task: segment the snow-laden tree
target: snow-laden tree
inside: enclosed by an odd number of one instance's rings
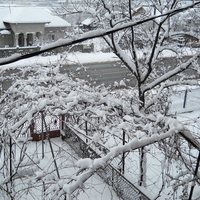
[[[93,104],[101,93],[98,89],[90,87],[85,81],[75,81],[66,75],[59,72],[60,64],[49,67],[38,65],[22,67],[16,67],[15,75],[12,86],[1,95],[1,158],[1,169],[0,174],[1,178],[0,197],[6,199],[25,199],[26,197],[32,199],[40,199],[44,198],[51,199],[54,197],[60,199],[65,198],[66,194],[61,189],[63,185],[69,183],[76,178],[76,174],[79,169],[75,165],[77,158],[71,151],[61,146],[54,145],[53,154],[55,159],[47,159],[46,154],[48,155],[48,150],[46,146],[50,145],[50,141],[45,141],[45,155],[40,155],[41,143],[30,142],[30,130],[34,122],[43,127],[45,133],[46,125],[49,127],[49,120],[43,122],[44,125],[41,125],[41,115],[48,116],[54,116],[59,123],[60,116],[67,113],[74,117],[75,121],[79,118],[74,114],[86,99]],[[13,69],[7,68],[5,71],[1,71],[2,75]],[[35,149],[31,146],[32,143],[36,145]],[[56,160],[57,169],[55,166],[54,160]],[[71,125],[75,124],[74,120]],[[82,115],[86,112],[82,111]],[[33,128],[36,129],[35,125]]]
[[[131,156],[138,154],[134,150],[167,138],[177,131],[182,130],[183,126],[174,119],[161,114],[157,112],[153,113],[145,114],[140,111],[137,97],[137,90],[131,89],[125,89],[115,90],[107,88],[103,86],[94,87],[90,86],[84,81],[74,81],[65,74],[59,73],[59,65],[49,67],[36,65],[34,67],[30,66],[18,68],[18,73],[23,72],[25,77],[21,76],[14,80],[13,85],[1,96],[1,111],[2,149],[1,175],[2,179],[1,190],[1,195],[5,198],[18,199],[25,195],[31,196],[36,199],[40,196],[45,195],[47,199],[55,198],[64,199],[67,194],[77,195],[82,187],[82,182],[86,181],[98,168],[108,163],[112,162],[117,168],[121,167],[121,158],[118,156],[122,153],[130,152],[126,157],[132,160],[130,164],[137,158]],[[30,142],[27,134],[30,127],[41,111],[46,115],[56,116],[58,120],[60,115],[67,114],[66,122],[68,126],[86,136],[85,140],[91,145],[101,150],[102,159],[95,161],[88,159],[79,161],[71,166],[75,167],[74,173],[66,175],[65,171],[70,169],[68,154],[61,146],[60,150],[54,150],[58,164],[59,178],[56,172],[53,161],[41,160],[41,156],[35,152],[30,154],[29,150]],[[126,133],[126,138],[125,145],[122,146],[123,131]],[[169,146],[173,144],[173,138],[167,141]],[[161,154],[168,159],[173,159],[167,154]],[[167,173],[168,168],[163,168],[163,173]],[[164,150],[169,150],[171,154],[171,150],[166,145]],[[153,157],[155,152],[149,152]],[[160,149],[164,148],[161,142]],[[78,182],[73,183],[76,179]],[[158,152],[162,153],[162,149]],[[148,136],[145,135],[148,131]],[[44,165],[45,162],[49,163]]]
[[[192,17],[196,13],[197,8],[188,9],[175,18],[174,16],[178,11],[174,13],[169,12],[170,10],[180,9],[184,6],[188,6],[181,1],[174,0],[170,1],[158,1],[136,2],[130,0],[124,1],[108,1],[103,0],[95,2],[85,2],[87,6],[84,11],[90,13],[94,18],[98,19],[100,24],[107,29],[114,29],[119,27],[126,23],[136,22],[144,20],[144,23],[134,26],[128,27],[122,30],[104,36],[104,39],[115,54],[119,57],[123,64],[129,69],[137,83],[136,87],[138,92],[139,110],[145,114],[159,112],[166,115],[166,108],[160,107],[158,102],[165,94],[167,90],[165,89],[175,85],[195,83],[187,79],[195,79],[199,77],[199,66],[197,61],[199,56],[198,48],[189,50],[185,47],[190,47],[190,44],[184,42],[184,47],[180,48],[179,35],[176,30],[177,23],[179,26],[179,32],[182,32],[182,37],[187,37],[192,38],[190,42],[197,42],[198,39],[195,40],[192,33],[185,32],[188,24],[184,23],[187,20],[193,21],[194,24],[199,22]],[[141,162],[140,169],[141,173],[140,180],[140,185],[145,185],[144,181],[145,171],[144,161],[145,159],[145,150],[143,147],[140,152],[141,156]],[[168,12],[169,13],[160,18],[145,22],[145,19],[152,15],[162,15]],[[186,57],[188,53],[187,51],[193,51],[191,58]],[[189,70],[190,69],[194,72],[188,76]],[[177,40],[172,39],[177,35]],[[188,19],[188,14],[192,16]],[[145,134],[149,135],[148,130]],[[166,58],[170,55],[170,59]]]
[[[59,68],[54,68],[56,75],[52,77],[47,75],[41,76],[33,81],[31,76],[25,81],[16,82],[1,99],[2,111],[2,134],[8,134],[9,138],[11,133],[17,131],[27,120],[30,124],[35,113],[42,111],[49,112],[54,115],[69,114],[69,125],[77,131],[87,135],[87,139],[99,144],[108,149],[108,153],[102,156],[99,162],[85,160],[85,165],[77,164],[82,170],[75,178],[71,176],[71,181],[53,186],[48,194],[60,198],[64,197],[66,193],[70,195],[75,191],[99,168],[110,162],[121,154],[139,149],[139,177],[137,181],[140,186],[147,187],[147,155],[149,150],[146,146],[156,142],[160,142],[156,146],[164,156],[160,166],[163,177],[161,186],[156,195],[160,196],[168,183],[174,182],[171,197],[175,194],[179,187],[183,186],[185,191],[192,181],[199,181],[190,177],[194,174],[194,164],[196,157],[193,153],[187,153],[181,146],[182,140],[178,138],[178,133],[185,130],[184,126],[175,119],[168,117],[168,95],[172,86],[183,84],[199,84],[195,80],[198,76],[199,68],[198,61],[199,53],[198,48],[192,49],[186,48],[189,44],[181,45],[176,30],[177,23],[183,28],[180,32],[184,32],[184,27],[188,25],[183,23],[182,18],[174,16],[179,13],[187,15],[193,8],[197,9],[200,2],[186,5],[179,1],[152,1],[148,2],[120,1],[113,1],[100,0],[90,2],[86,0],[85,5],[72,4],[78,12],[87,12],[98,20],[100,29],[75,36],[67,40],[62,40],[42,48],[40,52],[24,56],[17,55],[2,61],[4,63],[28,57],[59,47],[73,44],[97,37],[101,37],[105,40],[109,47],[120,59],[123,65],[129,69],[132,75],[130,82],[135,78],[137,82],[134,88],[125,91],[115,92],[100,86],[96,88],[90,87],[84,83],[68,81],[68,77],[59,74]],[[180,173],[175,177],[169,173],[175,159],[179,168],[184,162],[185,172],[180,167]],[[123,133],[127,141],[122,144]],[[8,124],[10,120],[15,122],[14,126]],[[110,145],[108,141],[115,141],[115,145]],[[28,74],[34,69],[30,68],[26,70]],[[3,143],[8,144],[9,140]],[[188,156],[193,158],[189,160]]]

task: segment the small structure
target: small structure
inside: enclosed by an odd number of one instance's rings
[[[49,138],[61,137],[60,136],[60,130],[53,130],[55,131],[50,131],[47,133],[48,132],[40,133],[33,133],[31,134],[32,140],[33,141],[38,141],[42,140],[42,136],[44,140],[45,139],[47,138],[47,134],[49,134]],[[42,135],[43,133],[43,137]]]
[[[144,15],[146,13],[146,9],[142,6],[141,6],[137,8],[133,11],[132,16],[136,16],[136,17],[140,15]]]
[[[90,30],[92,30],[96,28],[97,26],[97,24],[95,18],[88,18],[86,19],[81,22],[81,27],[82,25],[83,29]]]
[[[45,115],[40,114],[36,116],[35,116],[29,128],[30,130],[30,136],[32,137],[32,141],[39,141],[45,139],[49,137],[50,138],[60,137],[60,129],[63,129],[63,125],[62,116],[61,117],[57,116]]]
[[[0,48],[11,47],[22,47],[42,45],[45,42],[50,42],[55,41],[66,36],[66,33],[69,29],[71,25],[67,22],[61,18],[52,14],[49,10],[45,8],[31,7],[15,7],[10,6],[8,7],[1,7],[0,10]]]

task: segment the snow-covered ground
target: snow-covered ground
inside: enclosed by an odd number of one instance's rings
[[[67,143],[61,140],[61,138],[55,138],[51,139],[58,166],[61,170],[59,172],[61,177],[69,180],[76,176],[77,168],[76,164],[79,158],[74,152],[67,144]],[[94,174],[91,178],[86,181],[85,186],[86,190],[81,192],[77,197],[78,200],[91,200],[95,199],[96,200],[109,199],[118,200],[120,199],[115,193],[110,186],[104,183],[102,179],[98,175]],[[157,146],[151,145],[151,151],[155,151],[154,154],[156,157],[150,153],[147,155],[148,159],[147,182],[149,193],[148,197],[155,197],[162,182],[161,180],[162,178],[161,170],[160,166],[162,161],[162,155],[159,155],[159,151],[155,154],[157,150]],[[55,167],[49,145],[48,140],[45,140],[44,148],[45,150],[45,155],[44,159],[41,159],[42,155],[42,142],[29,142],[27,154],[32,155],[37,155],[40,161],[39,166],[45,170],[43,171],[48,171],[53,172],[49,177],[50,181],[52,177],[56,177]],[[130,153],[126,160],[126,168],[125,177],[136,185],[139,183],[137,181],[138,179],[139,163],[137,163],[138,157],[138,151],[134,151],[133,153]],[[197,117],[200,117],[200,110],[196,110],[193,112],[185,112],[177,115],[178,118],[185,123],[188,124],[187,122]],[[160,198],[158,198],[159,200],[172,199],[167,197],[170,192],[170,187],[165,189]],[[40,200],[43,195],[41,185],[40,188],[36,188],[37,193],[36,198]],[[199,193],[200,187],[196,185],[193,197],[199,197],[200,195]],[[194,126],[190,123],[191,128],[196,132],[196,128],[200,126],[200,120],[197,121],[195,131]],[[31,199],[31,196],[27,195],[23,199]],[[132,162],[133,159],[136,162]],[[179,197],[177,194],[177,200]],[[178,194],[180,195],[182,191]],[[182,104],[182,100],[180,103]]]
[[[193,135],[199,138],[200,130],[200,88],[194,87],[182,87],[174,91],[173,95],[171,99],[172,103],[171,105],[170,112],[190,130]],[[148,147],[147,158],[147,187],[149,192],[149,196],[151,196],[153,200],[158,193],[159,189],[162,184],[162,179],[168,176],[163,177],[161,166],[166,164],[164,155],[159,149],[157,144],[153,144]],[[139,169],[139,164],[138,162],[139,154],[138,150],[133,152],[130,152],[126,158],[126,166],[125,177],[129,180],[136,185],[138,185]],[[159,200],[170,200],[174,199],[178,200],[181,199],[182,191],[181,186],[176,194],[172,194],[171,187],[172,186],[164,188],[160,195]],[[173,175],[178,174],[185,167],[179,166],[180,162],[179,164],[175,162],[170,166],[174,166],[170,170]],[[200,186],[196,185],[194,189],[193,199],[200,199]],[[198,158],[199,151],[193,148],[191,153]],[[189,148],[184,146],[189,146],[187,141],[185,141],[185,145],[181,147],[186,149],[184,150],[189,152]],[[183,109],[184,99],[185,97],[186,99],[185,107]],[[191,187],[188,187],[188,192],[190,192]],[[172,147],[172,153],[174,151]],[[200,143],[200,140],[197,141]],[[169,180],[165,180],[166,182]]]
[[[190,131],[195,138],[199,138],[200,130],[200,88],[195,86],[192,86],[183,88],[179,88],[179,90],[174,92],[174,94],[172,98],[171,113],[175,114],[176,118],[184,124]],[[196,199],[195,200],[200,198],[200,186],[196,184],[194,191],[192,199]],[[199,153],[198,150],[193,148],[191,153],[197,157]],[[184,150],[188,151],[188,147]],[[198,139],[199,144],[200,143],[200,139]],[[189,146],[188,142],[185,143]],[[192,188],[189,188],[189,192],[190,190]]]
[[[100,52],[91,54],[92,53],[80,53],[76,52],[78,53],[61,54],[48,56],[36,56],[31,58],[18,61],[17,62],[1,66],[0,68],[3,70],[4,69],[10,68],[14,68],[18,66],[22,67],[29,66],[36,64],[44,66],[48,66],[49,65],[62,63],[69,64],[76,64],[80,63],[82,64],[91,63],[95,63],[110,62],[119,61],[119,58],[113,53],[104,53]]]
[[[62,141],[61,138],[52,138],[51,141],[58,168],[59,168],[59,172],[61,179],[65,179],[66,183],[75,177],[78,169],[76,165],[79,158],[72,149],[68,146],[66,142]],[[35,157],[35,162],[38,158],[38,164],[39,168],[43,169],[43,172],[35,172],[36,176],[42,176],[43,173],[49,173],[44,181],[47,186],[47,191],[51,193],[51,189],[48,188],[48,183],[53,181],[53,180],[57,179],[57,175],[55,166],[53,162],[53,158],[48,140],[45,140],[44,147],[44,157],[42,160],[42,141],[36,142],[29,141],[27,147],[27,153],[31,158]],[[116,200],[119,199],[113,190],[108,185],[104,183],[98,175],[95,174],[85,182],[85,190],[81,191],[77,196],[77,199],[82,200],[82,199],[87,200],[93,200],[112,199]],[[43,190],[42,185],[35,183],[35,188],[30,189],[30,192],[24,193],[23,197],[20,198],[24,200],[41,199],[43,198]],[[36,180],[31,176],[27,179],[26,177],[21,179],[15,182],[16,186],[16,190],[19,189],[21,184],[26,184]],[[20,148],[16,147],[16,160],[20,159]],[[27,156],[23,160],[29,160]],[[26,162],[24,161],[24,165]]]
[[[177,118],[181,121],[195,134],[199,134],[200,120],[199,121],[200,113],[200,107],[199,103],[200,99],[200,89],[194,89],[188,88],[186,105],[183,109],[183,105],[185,93],[185,89],[175,93],[172,99],[172,103],[171,110],[172,114],[176,114]],[[1,69],[10,68],[18,66],[25,66],[35,64],[40,64],[45,65],[57,63],[65,61],[72,65],[75,62],[83,63],[104,62],[111,62],[119,60],[113,53],[96,53],[92,54],[82,53],[77,53],[75,54],[68,54],[65,58],[63,55],[59,55],[46,57],[38,56],[33,58],[20,61],[1,67]],[[68,145],[59,138],[51,139],[55,155],[58,159],[58,163],[62,169],[60,172],[61,176],[69,180],[74,177],[77,170],[77,166],[75,164],[79,158],[75,154],[69,147]],[[97,175],[93,175],[85,184],[86,188],[86,192],[82,192],[78,195],[78,199],[90,200],[111,199],[119,199],[109,186],[104,183]],[[40,161],[39,166],[45,170],[54,171],[54,175],[56,176],[55,168],[52,161],[52,156],[50,150],[48,141],[45,141],[45,158],[41,161],[41,155],[42,147],[41,142],[29,142],[28,148],[28,152],[32,155],[37,155]],[[151,189],[150,193],[154,196],[158,190],[157,187],[161,182],[160,180],[162,179],[160,170],[157,166],[161,164],[159,155],[156,156],[157,162],[149,162],[148,171],[148,183]],[[129,163],[127,158],[127,166],[125,176],[132,181],[137,184],[138,174],[138,163]],[[194,194],[195,198],[200,196],[200,187],[196,185]],[[37,190],[36,196],[40,200],[42,195],[42,190],[41,188]],[[161,200],[167,199],[167,192],[170,192],[167,188],[165,194],[161,195],[164,198],[158,198]],[[31,199],[31,196],[27,196],[23,199]],[[137,156],[137,151],[133,156]],[[62,155],[64,151],[65,155]],[[194,123],[192,122],[196,119]],[[154,150],[153,148],[150,150]],[[156,158],[154,157],[152,160]]]
[[[46,66],[53,64],[59,63],[64,64],[62,63],[69,64],[75,64],[79,63],[83,64],[92,63],[112,62],[119,61],[119,59],[115,54],[111,52],[109,53],[105,53],[98,51],[97,51],[93,53],[83,53],[79,52],[71,53],[66,53],[48,56],[37,56],[30,58],[21,60],[14,63],[3,65],[0,68],[3,69],[10,68],[18,66],[25,66],[35,64]],[[187,48],[183,48],[182,51],[182,55],[188,56],[193,55],[196,51],[195,49]],[[163,57],[169,57],[176,56],[175,54],[169,51],[165,50],[162,54]],[[138,51],[138,57],[142,57],[144,52],[142,51]],[[126,52],[127,55],[130,52]],[[96,41],[95,44],[97,43]],[[9,58],[4,58],[7,59]],[[3,60],[5,59],[0,59]]]
[[[172,97],[171,113],[174,114],[187,113],[193,111],[200,110],[200,88],[198,87],[186,86],[179,89],[176,90],[178,91],[174,91],[173,98]]]

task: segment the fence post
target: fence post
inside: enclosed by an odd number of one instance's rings
[[[30,129],[30,136],[33,137],[32,135],[34,132],[34,128],[35,124],[33,119],[31,120]]]
[[[9,165],[10,169],[10,175],[9,173],[10,177],[10,187],[11,185],[10,191],[12,195],[13,189],[13,168],[12,167],[13,163],[12,160],[13,162],[12,152],[13,154],[12,149],[12,139],[10,135],[9,142],[9,149],[10,153],[9,151],[10,155],[9,154],[10,163],[9,161],[10,167]],[[10,198],[13,200],[13,196]]]
[[[199,165],[200,161],[200,150],[199,153],[196,166],[194,174],[194,181],[196,176],[197,176],[198,172]],[[193,192],[195,184],[193,182],[191,189],[189,197],[189,200],[191,200],[193,195]]]
[[[85,113],[86,120],[85,121],[85,128],[86,136],[88,135],[88,128],[87,117],[87,113]],[[85,109],[87,109],[87,103],[85,103]],[[88,141],[87,136],[86,139],[86,143],[88,143]]]
[[[43,128],[44,124],[44,116],[42,110],[41,112],[41,118],[42,128],[41,126],[42,130],[42,160],[44,157],[44,126]]]
[[[122,158],[122,169],[121,173],[124,174],[125,172],[125,154],[123,151]],[[123,129],[123,145],[125,145],[125,132]]]
[[[46,121],[43,113],[42,112],[42,117],[45,129],[46,129],[46,133],[49,144],[51,151],[53,159],[53,160],[56,170],[58,178],[60,179],[60,176],[57,164],[53,149],[49,134],[47,127]]]
[[[112,187],[114,187],[114,169],[112,167]]]
[[[185,108],[187,99],[187,90],[186,88],[185,93],[183,105],[183,108]]]
[[[65,115],[63,115],[65,114],[61,115],[61,130],[64,130],[64,125],[65,119]]]

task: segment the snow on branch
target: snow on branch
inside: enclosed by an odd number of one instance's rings
[[[125,23],[116,25],[116,26],[107,30],[106,29],[102,29],[91,31],[88,32],[80,35],[81,36],[77,38],[67,39],[61,39],[57,41],[50,44],[46,45],[39,50],[39,51],[24,55],[17,55],[6,58],[1,59],[0,62],[0,66],[3,65],[11,63],[24,59],[39,55],[46,52],[62,47],[68,46],[82,42],[91,39],[105,36],[119,31],[131,27],[137,26],[144,23],[166,16],[172,16],[178,13],[182,12],[186,10],[194,7],[200,4],[200,2],[196,2],[187,6],[180,8],[170,10],[165,13],[159,15],[155,15],[142,20],[136,21],[132,21]]]
[[[185,63],[181,63],[179,66],[163,75],[155,80],[151,83],[147,85],[144,89],[144,91],[147,91],[155,87],[166,80],[170,79],[170,78],[179,73],[187,69],[192,63],[193,62],[200,56],[200,52],[197,52],[195,55],[186,62]]]
[[[109,153],[105,156],[104,157],[92,160],[88,158],[84,159],[81,159],[81,164],[79,161],[77,165],[84,168],[85,169],[87,168],[88,170],[81,174],[76,178],[75,182],[68,184],[63,185],[63,189],[66,193],[70,195],[71,194],[78,188],[83,186],[83,184],[88,178],[92,176],[95,171],[102,167],[104,167],[113,159],[123,153],[132,151],[140,148],[157,142],[167,138],[179,132],[184,130],[184,126],[175,119],[172,119],[172,118],[165,122],[170,125],[170,129],[165,133],[160,134],[155,134],[150,137],[146,137],[142,139],[139,139],[135,138],[130,141],[126,144],[124,145],[120,145],[112,148]]]

